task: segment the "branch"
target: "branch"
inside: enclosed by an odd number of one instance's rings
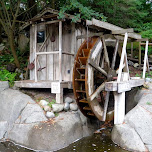
[[[6,6],[4,2],[4,0],[1,0],[0,2],[1,2],[3,10],[4,10],[4,14],[7,21],[8,19],[8,21],[11,27],[11,23],[10,18],[8,12],[6,8]]]
[[[15,14],[13,18],[12,29],[13,30],[15,26],[17,15],[18,17],[18,14],[20,6],[20,1],[22,0],[18,0],[17,8]]]

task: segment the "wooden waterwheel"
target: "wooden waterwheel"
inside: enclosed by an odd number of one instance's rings
[[[73,72],[73,88],[76,101],[81,111],[86,117],[93,118],[97,118],[102,121],[105,121],[107,112],[109,112],[113,111],[113,105],[114,97],[112,92],[108,92],[104,91],[105,86],[105,82],[114,80],[117,77],[116,72],[116,68],[115,64],[118,57],[117,53],[119,40],[118,42],[117,40],[116,43],[115,50],[111,50],[114,52],[110,52],[106,46],[105,41],[103,36],[102,40],[100,37],[91,37],[93,38],[89,38],[83,42],[78,51],[75,60]],[[110,101],[109,106],[108,105],[108,101]]]

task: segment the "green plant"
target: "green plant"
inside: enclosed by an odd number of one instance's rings
[[[53,98],[52,101],[48,103],[48,107],[49,105],[52,109],[52,104],[55,104],[56,102],[55,98],[54,100]]]
[[[15,78],[17,74],[18,73],[12,73],[5,69],[1,68],[0,69],[0,80],[3,81],[9,81],[9,85],[12,87],[14,84]]]
[[[150,102],[145,103],[148,105],[152,105],[152,103]]]

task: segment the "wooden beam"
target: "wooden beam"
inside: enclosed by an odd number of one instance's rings
[[[139,41],[139,53],[138,62],[140,66],[141,64],[141,46]]]
[[[148,38],[144,38],[142,39],[138,39],[136,40],[137,42],[148,41]]]
[[[123,28],[117,26],[109,23],[107,22],[100,21],[96,19],[93,18],[92,21],[86,20],[86,25],[91,26],[95,26],[105,29],[112,31],[119,30],[123,30]],[[135,39],[141,39],[141,35],[140,35],[136,33],[128,33],[128,37]]]
[[[98,36],[102,36],[103,34],[103,32],[99,32],[101,33],[94,33],[88,34],[88,37]],[[87,38],[87,34],[83,35],[79,35],[75,38],[78,39]]]
[[[46,25],[50,24],[59,23],[61,21],[66,21],[64,20],[63,20],[59,19],[61,20],[56,20],[44,22],[38,23],[38,25]]]
[[[59,24],[59,82],[62,82],[62,21],[60,21]]]
[[[119,67],[119,71],[118,75],[117,82],[120,82],[122,74],[123,64],[124,64],[124,60],[126,53],[126,49],[127,43],[128,35],[129,34],[125,33],[124,44],[123,42],[123,47],[121,55],[120,63]]]
[[[74,56],[74,54],[72,53],[66,52],[62,52],[62,54]]]
[[[146,41],[145,51],[144,62],[143,73],[143,77],[141,78],[145,78],[146,68],[147,57],[148,51],[148,41]]]
[[[114,91],[119,93],[131,90],[131,88],[136,87],[142,86],[144,84],[145,80],[141,78],[135,77],[130,77],[132,78],[128,81],[118,82],[114,81],[106,82],[105,85],[105,90],[108,91]]]
[[[36,55],[44,55],[55,54],[59,54],[59,51],[53,51],[51,52],[37,52]]]
[[[140,43],[140,45],[146,45],[146,43]],[[152,46],[152,43],[150,43],[147,45]]]
[[[112,34],[117,34],[115,35],[124,34],[127,32],[128,33],[133,33],[134,32],[133,28],[129,28],[131,29],[125,29],[112,31]]]

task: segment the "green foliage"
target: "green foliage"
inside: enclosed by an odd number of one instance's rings
[[[9,81],[9,85],[12,87],[14,84],[15,78],[17,74],[18,73],[12,73],[5,69],[1,68],[0,69],[0,81]]]
[[[52,109],[52,104],[55,104],[56,102],[55,98],[54,100],[53,98],[52,101],[48,103],[48,107],[49,105]]]
[[[89,6],[85,6],[76,0],[67,0],[64,6],[61,7],[59,14],[59,18],[63,18],[65,17],[64,13],[68,13],[74,15],[73,20],[72,18],[72,22],[76,22],[77,21],[81,18],[82,19],[89,19],[91,20],[93,18],[99,19],[105,21],[106,21],[106,17],[101,13],[98,12],[94,10],[90,7]]]
[[[145,103],[148,105],[152,105],[152,103],[150,102]]]

